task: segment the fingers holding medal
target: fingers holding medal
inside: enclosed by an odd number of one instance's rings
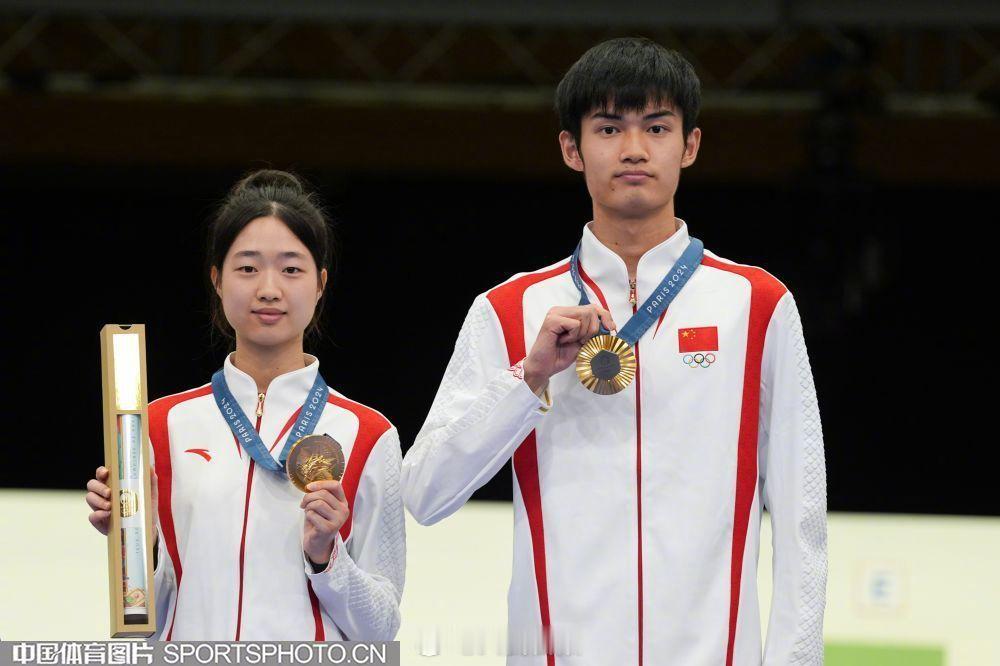
[[[350,517],[350,509],[341,483],[336,480],[313,481],[307,486],[308,492],[304,495],[300,505],[304,512],[303,534],[302,541],[303,550],[309,559],[316,564],[328,563],[333,553],[334,543],[338,532]]]
[[[607,330],[617,330],[614,321],[609,311],[593,304],[583,306],[555,307],[550,309],[543,324],[543,328],[547,328],[557,333],[557,344],[563,344],[583,343],[599,333],[602,327]]]
[[[345,469],[345,461],[342,448],[338,442],[328,435],[309,435],[296,442],[290,450],[286,463],[286,472],[291,482],[305,493],[299,506],[304,510],[303,548],[309,559],[318,564],[330,559],[335,535],[350,516],[350,510],[343,487],[340,482]]]
[[[529,355],[524,364],[525,378],[533,390],[547,382],[549,377],[574,364],[581,383],[589,390],[600,395],[611,395],[621,391],[631,384],[636,374],[637,362],[632,346],[615,334],[617,327],[609,311],[589,303],[581,306],[555,307],[550,309]]]
[[[525,380],[536,394],[546,383],[551,376],[565,369],[574,363],[581,346],[588,340],[601,331],[602,327],[607,330],[616,330],[616,325],[609,311],[593,304],[577,306],[559,306],[551,308],[547,313],[534,343],[524,363]]]
[[[305,512],[306,520],[319,530],[328,533],[331,537],[346,521],[350,514],[349,506],[341,482],[334,480],[312,482],[308,485],[309,491],[303,497],[299,505]]]

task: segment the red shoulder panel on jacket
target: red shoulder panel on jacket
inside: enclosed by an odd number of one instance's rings
[[[525,275],[498,286],[487,293],[487,298],[492,305],[499,319],[507,348],[510,363],[513,364],[521,360],[526,354],[523,330],[523,295],[528,288],[538,283],[567,272],[569,268],[568,261],[555,268]]]
[[[518,447],[513,456],[513,468],[528,518],[532,544],[533,559],[542,631],[545,641],[547,666],[555,666],[555,655],[551,643],[551,622],[548,596],[544,525],[542,512],[540,482],[537,464],[537,441],[533,430]],[[487,296],[499,319],[507,350],[509,363],[513,365],[526,356],[526,348],[523,324],[523,296],[528,287],[569,271],[568,261],[555,268],[525,275],[503,284],[488,292]],[[603,300],[603,295],[598,292],[599,296]]]
[[[750,514],[756,490],[757,479],[759,395],[762,357],[767,328],[777,304],[788,288],[764,270],[756,267],[726,263],[705,255],[703,265],[740,275],[750,282],[751,289],[742,405],[737,452],[737,472],[735,482],[734,524],[731,560],[730,611],[726,666],[732,666],[741,590],[743,561]]]
[[[730,272],[742,276],[750,282],[754,299],[758,300],[770,313],[783,295],[788,291],[786,286],[765,270],[759,267],[730,263],[705,255],[702,261],[703,265],[720,270]],[[765,307],[770,303],[770,308]]]
[[[372,450],[383,434],[391,428],[390,422],[376,410],[361,404],[331,393],[328,398],[328,403],[352,412],[359,420],[358,432],[341,482],[352,514],[340,529],[341,539],[346,542],[351,532],[353,521],[353,508],[362,473]]]

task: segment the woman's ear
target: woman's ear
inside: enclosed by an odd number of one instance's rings
[[[216,266],[212,266],[210,269],[210,279],[213,286],[218,296],[221,298],[222,295],[221,290],[221,285],[219,280],[220,274]]]
[[[328,272],[326,268],[325,268],[320,271],[319,276],[319,287],[316,300],[319,301],[323,294],[326,288],[328,279]]]

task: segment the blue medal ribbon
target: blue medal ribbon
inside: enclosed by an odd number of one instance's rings
[[[238,441],[258,465],[275,472],[283,472],[289,451],[292,445],[300,439],[313,433],[319,421],[326,404],[329,392],[327,384],[318,371],[313,385],[302,407],[295,424],[291,429],[277,461],[272,457],[251,421],[246,415],[231,392],[225,379],[224,370],[220,369],[213,375],[211,383],[214,397],[218,408]]]
[[[616,334],[632,348],[652,324],[677,296],[701,263],[704,253],[703,243],[697,238],[691,237],[688,245],[677,261],[667,273],[659,285],[629,320]],[[576,248],[571,258],[570,271],[573,280],[581,295],[579,305],[589,305],[590,303],[579,269],[582,241]],[[609,334],[608,330],[601,323],[600,334]]]

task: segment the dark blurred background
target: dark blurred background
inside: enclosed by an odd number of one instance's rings
[[[157,397],[206,383],[227,349],[211,342],[204,265],[205,221],[234,180],[254,167],[294,169],[320,190],[336,223],[340,246],[323,341],[315,347],[328,381],[344,394],[381,410],[398,426],[407,447],[421,426],[471,299],[516,272],[537,269],[569,255],[591,211],[585,187],[560,161],[551,94],[564,71],[590,46],[613,36],[643,35],[678,50],[694,64],[703,82],[702,151],[682,180],[676,211],[718,255],[768,268],[797,294],[816,380],[826,437],[830,510],[1000,515],[990,356],[982,346],[993,336],[993,272],[988,240],[995,225],[1000,168],[1000,6],[995,2],[823,2],[793,1],[571,2],[206,2],[0,1],[0,182],[7,339],[4,369],[5,460],[0,486],[81,488],[102,459],[99,330],[107,322],[143,322],[147,325],[149,394]],[[510,498],[509,469],[478,493],[477,498]]]

